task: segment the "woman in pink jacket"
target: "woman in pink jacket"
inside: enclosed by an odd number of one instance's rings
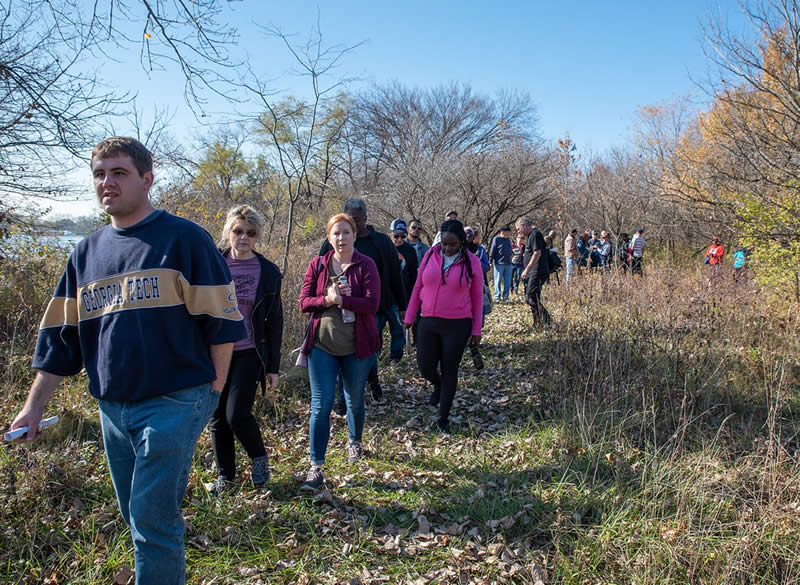
[[[430,398],[430,404],[439,406],[438,430],[450,434],[449,414],[457,387],[458,368],[466,345],[470,338],[472,343],[479,345],[481,336],[483,296],[483,280],[480,260],[464,248],[466,237],[462,223],[457,220],[448,220],[441,225],[441,242],[428,251],[422,261],[405,316],[404,329],[410,329],[421,305],[421,318],[419,322],[417,338],[417,360],[421,375],[433,384],[434,390]],[[440,363],[441,373],[436,368]]]

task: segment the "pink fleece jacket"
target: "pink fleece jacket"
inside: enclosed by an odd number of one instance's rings
[[[443,261],[440,245],[436,245],[427,252],[421,263],[422,267],[419,272],[405,316],[404,322],[412,325],[421,304],[423,317],[437,317],[447,319],[472,318],[472,335],[480,335],[482,326],[483,286],[481,264],[476,255],[464,250],[463,257],[450,267],[442,283],[442,267]],[[473,277],[468,283],[464,262],[470,261]]]

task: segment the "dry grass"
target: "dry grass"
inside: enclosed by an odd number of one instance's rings
[[[326,473],[329,488],[314,498],[300,496],[294,473],[306,470],[308,404],[303,376],[286,366],[279,392],[257,405],[275,470],[269,493],[245,488],[228,498],[211,498],[202,485],[214,476],[207,435],[198,446],[186,507],[190,583],[620,583],[800,583],[800,458],[797,452],[798,307],[748,286],[723,281],[710,288],[703,273],[650,265],[645,279],[595,275],[581,280],[574,287],[548,286],[543,297],[555,320],[551,329],[533,332],[528,308],[520,302],[500,305],[488,319],[484,352],[488,369],[476,373],[466,357],[453,418],[454,436],[445,438],[430,432],[435,413],[426,404],[428,389],[410,361],[381,369],[387,399],[367,405],[366,458],[353,466],[345,458],[346,433],[341,418],[335,418]],[[59,394],[49,409],[63,418],[41,444],[4,446],[0,452],[0,574],[7,583],[108,583],[130,559],[130,537],[118,514],[104,463],[94,406],[79,378]],[[294,310],[304,262],[284,282],[287,329],[285,349],[299,344],[304,320]],[[8,421],[24,396],[23,384],[6,385],[0,415]]]

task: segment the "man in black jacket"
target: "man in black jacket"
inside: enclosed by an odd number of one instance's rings
[[[418,264],[416,249],[405,241],[408,234],[406,222],[401,218],[397,218],[390,224],[390,234],[398,254],[398,258],[400,262],[404,288],[406,293],[406,303],[409,301],[417,278]],[[399,314],[398,307],[395,303],[390,310],[389,330],[391,335],[390,360],[397,361],[402,359],[405,342],[402,324]]]
[[[345,201],[343,212],[351,216],[356,226],[356,235],[355,250],[368,256],[375,262],[381,281],[381,296],[376,318],[378,332],[382,331],[389,319],[392,306],[397,305],[402,322],[407,304],[407,298],[402,279],[401,268],[396,249],[391,239],[385,234],[375,231],[373,227],[367,224],[367,210],[365,200],[358,198],[350,198]],[[368,382],[373,398],[378,399],[382,398],[382,390],[378,381],[377,357],[368,377]],[[332,249],[326,238],[320,250],[320,256]],[[342,414],[344,401],[340,400],[334,409],[338,414]]]

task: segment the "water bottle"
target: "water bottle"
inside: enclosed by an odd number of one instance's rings
[[[341,311],[342,319],[344,323],[351,323],[355,322],[355,314],[353,311],[342,308]],[[349,283],[345,274],[338,275],[338,285],[344,285]]]
[[[482,370],[485,366],[483,359],[480,353],[479,348],[476,344],[470,342],[470,351],[474,366],[476,370]]]

